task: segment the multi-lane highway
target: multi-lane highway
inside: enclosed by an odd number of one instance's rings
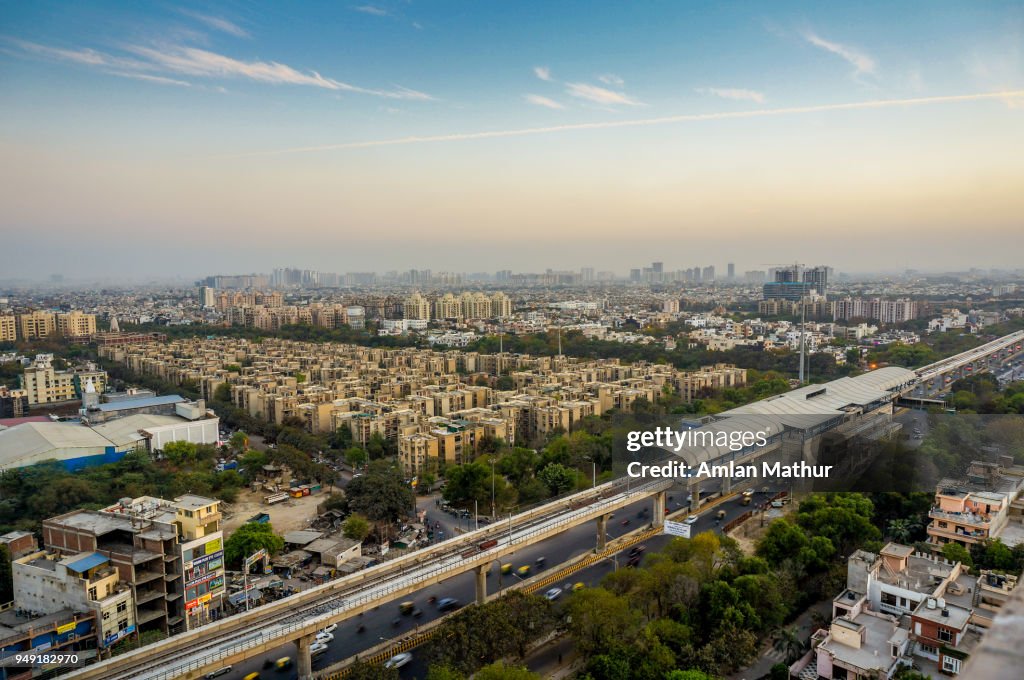
[[[441,616],[429,599],[452,597],[465,604],[473,601],[475,589],[474,573],[463,573],[409,595],[396,598],[374,610],[342,624],[333,632],[334,640],[328,644],[328,650],[314,660],[314,670],[324,668],[381,643],[382,639],[398,638]],[[594,551],[596,536],[591,524],[575,527],[547,540],[527,546],[501,561],[517,567],[531,564],[533,575],[556,571],[559,564]],[[231,673],[221,676],[226,680],[238,680],[253,672],[260,672],[262,678],[293,679],[299,677],[294,666],[281,672],[263,667],[282,657],[295,655],[295,645],[287,644],[269,651],[263,655],[234,666]],[[640,501],[616,511],[608,524],[608,538],[615,538],[649,526],[651,522],[650,501]],[[738,497],[725,501],[712,512],[702,511],[692,531],[717,530],[751,508],[740,505]],[[593,586],[617,566],[613,559],[603,560],[568,577],[558,587],[579,582]],[[501,576],[499,562],[492,565],[488,578],[489,589],[494,592],[511,584],[520,583],[515,575]],[[412,662],[401,670],[402,678],[423,678],[426,673],[426,662],[414,650]],[[669,491],[668,509],[673,512],[686,512],[686,490],[681,485]],[[401,615],[398,605],[403,601],[412,601],[424,613],[419,619]],[[644,541],[649,549],[656,550],[670,539],[664,534]],[[717,522],[715,517],[719,509],[726,510],[726,518]],[[537,571],[536,560],[544,557],[545,569]],[[625,568],[627,560],[619,557],[618,568]],[[392,625],[396,619],[400,622],[397,628]],[[435,509],[435,516],[443,513]]]
[[[71,677],[113,679],[154,680],[193,677],[224,664],[233,664],[265,653],[293,639],[309,643],[318,629],[365,613],[384,602],[390,601],[524,549],[528,545],[556,536],[582,524],[589,524],[596,541],[593,520],[654,495],[656,501],[672,483],[660,480],[641,484],[618,481],[541,506],[480,530],[459,537],[253,610],[175,637],[140,650],[76,671]],[[485,543],[485,549],[472,548]]]

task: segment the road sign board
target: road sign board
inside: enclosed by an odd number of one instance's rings
[[[664,526],[664,532],[665,534],[679,537],[690,538],[691,525],[681,522],[665,521]]]

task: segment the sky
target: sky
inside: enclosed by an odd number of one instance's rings
[[[736,262],[738,271],[798,260],[853,271],[1021,266],[1024,240],[1024,8],[1021,2],[514,2],[363,2],[84,3],[0,1],[0,279],[50,276],[192,277],[294,266],[327,271],[474,271],[596,268],[624,273],[658,259],[669,269]]]

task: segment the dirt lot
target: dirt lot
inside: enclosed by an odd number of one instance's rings
[[[757,541],[764,535],[769,524],[775,519],[786,517],[794,513],[798,503],[791,502],[780,508],[770,508],[764,515],[764,525],[762,526],[760,512],[756,512],[745,522],[728,533],[730,537],[736,540],[744,553],[750,555],[754,553]]]
[[[223,529],[228,534],[260,512],[269,513],[275,532],[280,535],[288,531],[306,529],[316,516],[316,506],[327,498],[326,494],[311,495],[299,498],[290,498],[286,501],[272,505],[266,505],[262,499],[267,495],[266,491],[253,492],[247,489],[240,492],[235,503],[223,505],[225,518]]]

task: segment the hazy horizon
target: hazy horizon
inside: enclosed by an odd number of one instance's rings
[[[525,3],[508,6],[451,3],[439,6],[403,1],[348,5],[310,3],[288,10],[266,1],[222,6],[103,3],[16,3],[0,8],[0,106],[0,233],[6,256],[0,279],[192,277],[293,266],[335,272],[423,269],[458,272],[595,268],[621,273],[662,260],[668,270],[736,262],[737,274],[787,261],[828,264],[842,271],[965,270],[972,266],[1019,269],[1024,245],[1024,7],[1016,3],[862,3],[844,6],[797,3],[655,6]]]

